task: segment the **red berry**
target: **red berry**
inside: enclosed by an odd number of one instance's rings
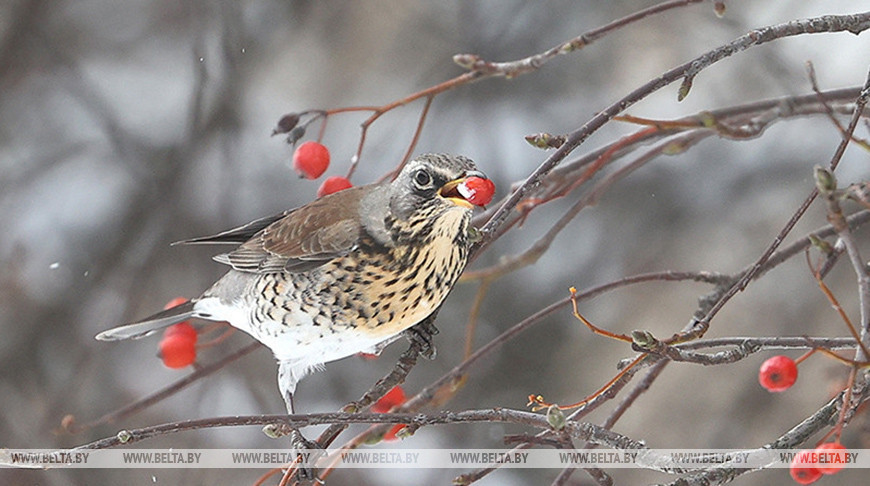
[[[456,188],[461,196],[471,203],[478,206],[484,206],[492,201],[495,191],[495,185],[491,180],[478,177],[469,177]]]
[[[189,301],[189,299],[182,297],[176,297],[171,300],[164,306],[164,310],[167,310],[181,305]]]
[[[301,176],[310,179],[315,179],[321,176],[327,170],[330,160],[329,150],[323,145],[317,142],[311,141],[307,141],[298,146],[295,151],[293,157],[293,167]]]
[[[340,176],[333,176],[324,180],[317,192],[317,197],[321,197],[326,195],[331,194],[353,187],[352,183],[347,178]]]
[[[377,401],[372,407],[372,411],[376,413],[385,413],[390,411],[394,407],[400,405],[405,402],[406,396],[404,391],[401,386],[395,386],[386,394]]]
[[[397,433],[401,430],[407,426],[404,424],[396,424],[386,433],[384,435],[382,439],[384,441],[394,441],[398,440]]]
[[[164,331],[164,337],[167,337],[175,335],[181,335],[190,340],[195,344],[199,335],[196,330],[189,322],[185,321],[167,327]]]
[[[165,366],[174,369],[186,367],[194,362],[196,358],[196,353],[195,340],[182,333],[176,333],[164,337],[159,343],[160,356]]]
[[[790,476],[798,483],[804,485],[811,484],[820,478],[823,474],[818,470],[816,461],[813,456],[814,450],[801,450],[793,459],[790,466]]]
[[[786,390],[794,384],[798,375],[798,371],[797,366],[793,360],[786,356],[779,355],[770,358],[761,365],[759,372],[759,383],[770,392],[781,392]]]
[[[164,331],[164,337],[167,337],[171,335],[180,333],[185,335],[195,343],[197,339],[197,330],[186,321],[168,327]],[[166,310],[177,307],[189,301],[189,299],[182,297],[176,297],[168,302],[163,308]]]
[[[815,468],[821,473],[827,475],[835,474],[842,470],[845,466],[847,449],[838,442],[832,442],[819,445],[814,451],[819,454],[819,462]]]

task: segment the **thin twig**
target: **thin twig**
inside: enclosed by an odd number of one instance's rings
[[[419,427],[424,426],[464,423],[510,423],[535,427],[550,429],[547,418],[541,414],[505,408],[470,410],[454,412],[445,411],[428,414],[418,413],[357,413],[337,412],[302,414],[273,414],[217,417],[176,422],[120,431],[114,436],[103,438],[75,448],[75,450],[86,450],[103,449],[134,444],[154,437],[188,431],[216,428],[247,426],[260,426],[278,424],[295,428],[328,424],[377,424],[381,423],[404,424],[412,424]],[[574,422],[565,425],[565,430],[578,438],[621,449],[639,448],[640,443],[626,436],[605,430],[592,424]]]
[[[382,397],[390,390],[404,381],[410,371],[417,362],[421,348],[418,342],[412,341],[409,347],[400,357],[393,369],[385,376],[376,382],[359,400],[345,406],[343,411],[350,413],[365,409]],[[319,435],[317,442],[322,447],[328,447],[347,426],[342,424],[333,424]]]
[[[837,16],[831,15],[792,21],[754,30],[736,39],[730,43],[710,51],[692,60],[667,71],[660,76],[639,87],[618,101],[608,106],[579,128],[568,134],[565,143],[532,172],[495,212],[481,230],[482,239],[472,247],[472,253],[477,253],[489,244],[510,213],[528,194],[532,189],[540,184],[544,177],[592,134],[621,112],[660,89],[678,80],[684,79],[680,94],[684,97],[688,92],[688,87],[699,72],[717,62],[743,50],[782,38],[805,34],[848,31],[856,34],[870,28],[870,11],[858,14]]]
[[[870,355],[866,350],[870,343],[870,280],[863,260],[848,223],[839,206],[839,202],[832,191],[826,191],[825,196],[828,203],[829,220],[838,232],[838,235],[843,243],[857,277],[858,284],[860,319],[862,349],[856,354],[855,361],[870,361]],[[829,165],[829,172],[833,174],[848,146],[866,105],[870,99],[870,71],[868,75],[861,93],[856,100],[853,114]]]
[[[623,179],[658,155],[672,143],[679,143],[688,145],[694,143],[708,135],[707,133],[692,132],[663,142],[645,152],[630,163],[610,174],[588,191],[577,201],[537,240],[525,251],[517,255],[503,256],[497,264],[484,269],[466,272],[461,279],[465,280],[497,278],[524,267],[533,265],[550,247],[559,234],[579,213],[583,209],[595,204],[612,185]]]
[[[849,133],[845,127],[837,120],[835,112],[826,102],[818,85],[815,71],[813,63],[808,60],[807,65],[808,75],[813,92],[817,94],[826,114],[831,122],[844,137],[848,137],[854,142],[866,149],[870,149],[870,143],[863,139],[856,137],[853,132]]]
[[[615,31],[654,14],[700,2],[701,0],[672,0],[663,2],[620,18],[600,27],[589,31],[538,54],[514,61],[504,62],[496,62],[486,61],[473,54],[459,54],[453,58],[456,63],[472,71],[489,76],[502,76],[509,78],[535,71],[557,56],[573,52],[591,44],[591,43],[607,34]]]
[[[175,394],[194,382],[221,369],[230,363],[258,349],[262,349],[262,344],[258,342],[253,342],[248,345],[224,357],[213,363],[199,367],[189,374],[176,382],[130,404],[106,414],[92,421],[80,425],[73,423],[64,428],[69,432],[74,433],[82,432],[99,425],[110,423],[126,418],[147,408]]]
[[[765,445],[762,449],[794,449],[805,443],[815,434],[834,423],[839,412],[844,393],[842,391],[812,415],[775,440]],[[756,471],[748,468],[739,469],[716,467],[686,475],[668,484],[668,486],[708,486],[724,484],[734,480],[740,475]],[[865,384],[855,391],[855,395],[860,403],[870,398],[870,388]]]

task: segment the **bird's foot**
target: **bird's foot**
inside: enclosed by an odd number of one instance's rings
[[[317,442],[308,440],[298,429],[294,429],[289,433],[291,444],[296,453],[296,461],[295,480],[300,484],[318,484],[322,483],[317,474],[316,463],[324,453],[324,450]]]
[[[314,466],[319,458],[324,454],[324,450],[317,442],[309,440],[296,428],[286,424],[280,423],[266,425],[262,431],[271,438],[277,438],[289,436],[292,448],[295,453],[295,459],[294,464],[295,468],[294,479],[297,484],[319,484],[320,480],[317,476],[316,466]]]
[[[404,334],[411,343],[416,343],[420,348],[419,354],[425,358],[430,359],[434,359],[436,355],[436,350],[433,338],[439,332],[430,319],[426,319],[418,324],[404,331]]]

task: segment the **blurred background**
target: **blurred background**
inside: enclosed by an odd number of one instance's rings
[[[312,200],[320,183],[298,179],[290,167],[292,147],[269,134],[282,114],[305,109],[384,104],[462,73],[450,58],[459,52],[503,62],[531,55],[656,2],[542,1],[206,1],[8,0],[0,4],[0,411],[0,448],[68,448],[131,428],[194,418],[282,412],[273,359],[265,347],[137,415],[74,435],[55,432],[66,413],[84,423],[151,393],[190,373],[166,369],[155,356],[159,337],[120,343],[95,342],[98,331],[151,314],[175,296],[196,297],[226,270],[210,260],[215,248],[168,246],[174,240],[214,233]],[[711,137],[685,153],[657,159],[612,188],[596,206],[584,210],[537,263],[494,282],[483,303],[475,348],[552,302],[566,298],[569,285],[581,289],[638,273],[663,270],[737,272],[757,259],[812,188],[812,166],[828,163],[841,136],[828,120],[820,116],[775,124],[761,137],[743,143]],[[467,154],[495,181],[501,198],[548,156],[522,139],[535,132],[568,133],[599,111],[661,73],[756,28],[805,17],[857,12],[860,1],[732,1],[720,19],[709,1],[645,19],[522,77],[486,80],[436,97],[416,150]],[[800,382],[786,394],[769,394],[756,383],[757,368],[770,352],[724,367],[672,365],[613,429],[660,448],[750,448],[770,442],[819,408],[836,390],[847,369],[819,357],[802,364]],[[800,35],[741,52],[700,73],[688,98],[677,103],[677,85],[669,86],[628,110],[631,114],[663,120],[764,99],[811,92],[804,63],[813,61],[822,89],[863,85],[870,62],[870,33]],[[591,335],[565,308],[474,366],[467,384],[444,409],[524,408],[530,392],[563,403],[579,400],[611,379],[618,360],[634,355],[624,344]],[[801,257],[778,268],[731,301],[714,321],[708,336],[845,335],[845,328],[816,286]],[[658,282],[614,291],[584,304],[584,315],[600,326],[619,332],[646,328],[662,338],[685,327],[708,285]],[[3,484],[252,484],[264,470],[0,470]],[[362,394],[393,365],[406,343],[398,342],[375,361],[348,358],[301,382],[296,405],[304,412],[333,411]],[[421,362],[409,376],[405,389],[412,394],[462,361],[466,323],[478,284],[458,285],[438,318],[437,360]],[[423,106],[419,101],[386,114],[370,128],[354,184],[373,182],[402,159]],[[502,436],[524,430],[497,424],[428,427],[395,447],[503,447]],[[527,249],[576,199],[572,196],[537,209],[525,224],[496,241],[471,267],[480,268]],[[284,446],[250,427],[176,434],[141,443],[137,447],[274,448]],[[341,470],[328,484],[448,484],[458,470]],[[344,174],[359,141],[361,113],[331,117],[323,141],[333,153],[329,175]],[[855,276],[843,263],[827,279],[849,314],[857,321]],[[558,470],[506,470],[494,473],[478,484],[548,484]],[[837,173],[843,184],[868,179],[868,155],[852,146]],[[638,128],[611,122],[574,152],[580,156]],[[201,362],[210,363],[252,341],[238,332],[226,342],[201,354]],[[611,471],[618,483],[668,482],[668,475],[626,469]],[[788,241],[826,224],[822,204],[815,204]],[[786,469],[741,476],[737,484],[786,483]],[[847,470],[824,484],[854,484],[866,471]],[[843,437],[849,447],[862,447],[861,419]],[[600,424],[612,404],[585,418]],[[568,484],[593,483],[578,470]]]

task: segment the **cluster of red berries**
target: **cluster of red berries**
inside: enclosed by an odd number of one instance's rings
[[[318,142],[312,141],[308,141],[299,145],[296,149],[293,156],[293,169],[302,177],[310,179],[317,179],[327,170],[330,160],[330,154],[328,148]],[[320,197],[330,194],[352,187],[351,183],[346,177],[338,176],[333,176],[324,180],[317,192],[317,196]]]
[[[162,339],[159,344],[159,355],[166,367],[174,369],[183,368],[195,363],[196,358],[196,346],[198,334],[195,328],[189,322],[185,321],[173,325],[165,329]],[[170,301],[165,307],[166,310],[186,303],[188,299],[179,297]]]
[[[804,485],[813,483],[824,475],[832,475],[837,473],[842,470],[846,462],[847,449],[843,445],[838,442],[828,442],[820,445],[812,450],[801,450],[794,458],[790,466],[790,476],[798,483]]]
[[[812,450],[803,450],[796,455],[790,465],[790,475],[799,484],[806,485],[814,482],[824,475],[832,475],[843,469],[845,462],[847,449],[838,442],[823,443]],[[761,365],[759,372],[759,383],[770,392],[782,392],[788,389],[796,382],[798,374],[797,362],[786,356],[779,355],[770,358]]]
[[[402,387],[397,385],[375,403],[370,409],[376,413],[387,413],[396,407],[402,404],[406,401],[406,396]],[[383,441],[393,441],[397,440],[397,433],[406,426],[403,424],[395,424],[383,437]]]
[[[328,148],[316,141],[307,141],[297,147],[293,156],[293,168],[300,176],[309,179],[317,179],[327,170],[330,160],[330,154]],[[495,185],[491,180],[477,177],[470,177],[456,187],[456,191],[466,200],[472,204],[483,207],[491,201],[495,192]],[[317,192],[317,198],[352,187],[352,183],[345,177],[339,176],[331,176],[324,180]]]
[[[323,175],[328,168],[330,161],[330,153],[327,147],[316,141],[307,141],[296,147],[293,156],[293,167],[300,177],[311,179],[316,179]],[[287,134],[287,142],[294,145],[304,136],[308,125],[314,121],[328,116],[326,112],[321,110],[308,110],[298,113],[292,113],[282,116],[272,134]],[[474,205],[483,206],[489,203],[492,199],[495,189],[494,183],[487,179],[471,177],[455,188],[462,197]],[[322,197],[352,187],[352,183],[346,177],[338,176],[333,176],[324,180],[317,192],[317,197]]]

